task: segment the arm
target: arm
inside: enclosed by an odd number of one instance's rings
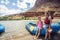
[[[51,15],[49,21],[50,19],[50,25],[51,27],[52,20]]]
[[[42,22],[42,29],[43,27],[43,20]]]

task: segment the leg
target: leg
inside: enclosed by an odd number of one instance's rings
[[[51,29],[51,25],[49,25],[50,30],[49,34],[49,38],[50,40]]]
[[[37,38],[39,37],[40,33],[40,29],[38,29],[38,33]]]
[[[49,34],[49,40],[50,38],[50,32]]]
[[[37,39],[38,31],[38,30],[37,28],[36,34],[34,38],[35,39]]]
[[[51,34],[50,36],[51,32],[49,32],[49,40],[50,38]]]
[[[37,37],[38,34],[38,30],[37,28],[36,35]]]
[[[45,39],[47,39],[48,34],[46,29],[46,32]]]

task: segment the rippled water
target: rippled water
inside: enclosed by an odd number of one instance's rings
[[[5,33],[3,33],[2,37],[0,34],[0,39],[3,40],[7,40],[16,39],[20,38],[24,36],[29,36],[30,35],[25,28],[25,26],[28,22],[32,22],[31,21],[36,23],[38,21],[34,20],[15,20],[11,21],[0,21],[0,25],[1,23],[4,27],[5,25]],[[60,38],[60,34],[55,35],[53,38],[55,38],[50,40],[59,40]],[[25,39],[30,38],[32,39],[30,40],[33,40],[32,37],[28,37]],[[24,39],[23,38],[23,40],[24,40]]]

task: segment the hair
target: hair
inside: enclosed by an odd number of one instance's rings
[[[38,19],[41,19],[41,16],[38,16]]]
[[[55,13],[55,11],[48,11],[48,15],[50,16],[54,15],[52,14]]]

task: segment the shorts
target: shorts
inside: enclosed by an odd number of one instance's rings
[[[37,27],[39,29],[43,29],[41,27]]]
[[[39,31],[43,28],[37,27],[37,31],[41,32]]]
[[[49,24],[45,24],[46,26],[46,28],[50,26]]]

